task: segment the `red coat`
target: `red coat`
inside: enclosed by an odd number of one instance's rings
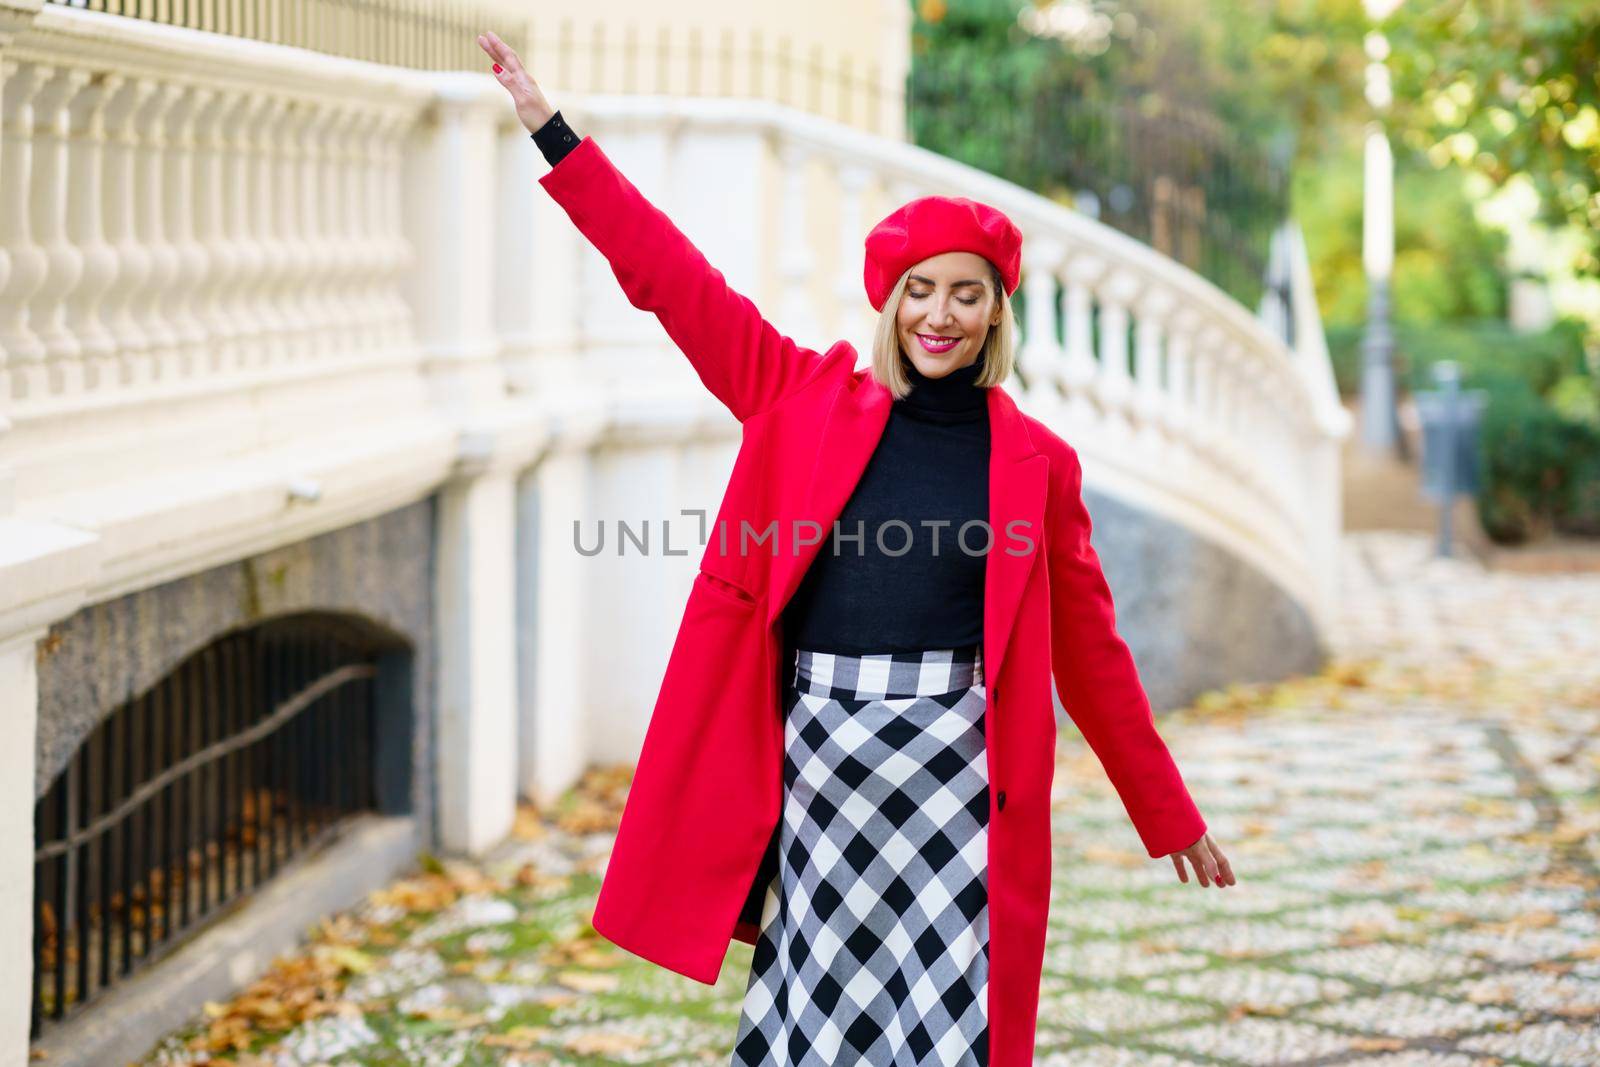
[[[592,919],[597,932],[643,958],[707,984],[716,982],[732,938],[754,944],[756,931],[745,905],[759,902],[758,869],[781,816],[782,756],[780,616],[862,473],[886,425],[893,397],[868,372],[855,370],[856,351],[842,340],[820,354],[782,336],[620,172],[587,136],[539,181],[607,260],[633,306],[655,313],[706,386],[742,423],[742,443],[670,656]],[[990,932],[989,1045],[993,1067],[1025,1067],[1031,1060],[1051,882],[1051,794],[1057,731],[1050,681],[1111,779],[1150,857],[1159,857],[1195,844],[1207,830],[1157,729],[1128,648],[1115,629],[1113,602],[1093,547],[1076,452],[997,386],[987,390],[991,437],[989,521],[995,540],[986,559],[983,652],[989,704],[985,716],[990,798],[988,887]],[[739,551],[742,520],[757,536],[775,521],[778,536]]]

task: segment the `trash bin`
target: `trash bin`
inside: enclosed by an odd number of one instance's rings
[[[1423,450],[1422,459],[1422,493],[1434,503],[1445,503],[1446,481],[1451,483],[1450,495],[1477,493],[1481,479],[1478,451],[1478,437],[1482,414],[1487,401],[1487,391],[1479,389],[1459,391],[1448,389],[1416,392],[1414,400],[1421,425]]]

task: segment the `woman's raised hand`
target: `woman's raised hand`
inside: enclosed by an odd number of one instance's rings
[[[498,80],[507,90],[513,99],[518,117],[530,133],[536,132],[554,115],[554,110],[537,84],[524,69],[516,53],[491,30],[478,36],[477,42],[495,63],[494,72]]]

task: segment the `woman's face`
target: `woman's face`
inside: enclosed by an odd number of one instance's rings
[[[918,371],[928,378],[937,378],[976,362],[990,327],[999,323],[1002,310],[993,292],[991,270],[985,258],[974,253],[954,251],[927,258],[911,268],[909,282],[897,312],[897,331],[902,349]]]

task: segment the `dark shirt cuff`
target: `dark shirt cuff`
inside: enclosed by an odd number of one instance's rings
[[[566,123],[558,109],[547,122],[538,130],[530,135],[548,162],[552,166],[560,162],[571,150],[575,148],[581,139]]]

